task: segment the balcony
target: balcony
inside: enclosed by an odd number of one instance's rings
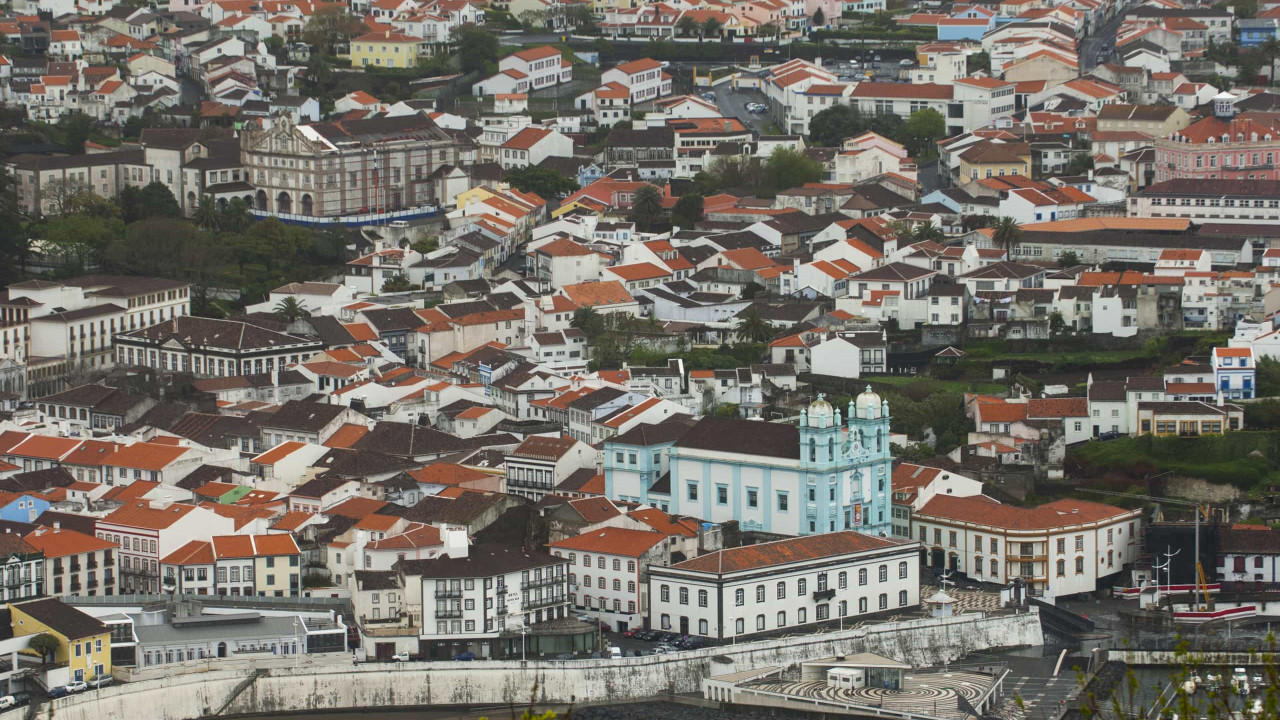
[[[812,595],[814,601],[820,602],[830,600],[835,597],[836,591],[834,588],[830,588],[823,590],[815,590]]]
[[[558,597],[551,597],[539,599],[530,599],[524,602],[524,610],[535,609],[564,604],[568,601],[566,597],[562,596]]]
[[[462,598],[462,588],[450,588],[448,589],[437,589],[433,595],[437,598]]]
[[[539,579],[532,579],[521,582],[521,589],[526,590],[530,588],[543,587],[556,584],[565,580],[566,576],[552,576]]]
[[[99,580],[91,579],[86,582],[86,587],[92,589],[99,587]]]
[[[435,617],[439,619],[456,618],[461,618],[463,614],[462,608],[453,608],[451,609],[437,609],[435,612]]]

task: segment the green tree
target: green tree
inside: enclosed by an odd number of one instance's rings
[[[1077,266],[1081,264],[1080,256],[1074,251],[1068,250],[1061,253],[1058,259],[1058,263],[1061,268],[1069,268]]]
[[[1022,230],[1014,218],[1006,216],[1001,218],[995,229],[992,240],[996,247],[1005,250],[1008,259],[1012,260],[1016,250],[1021,243]]]
[[[463,25],[454,29],[453,34],[453,42],[457,46],[461,69],[463,73],[482,72],[488,64],[497,61],[499,57],[500,46],[497,36],[482,27],[474,25]]]
[[[702,217],[704,206],[704,199],[702,195],[697,193],[687,193],[679,198],[673,207],[671,219],[673,226],[678,226],[682,228],[693,228]]]
[[[310,312],[306,307],[305,303],[301,302],[294,296],[286,296],[275,305],[272,312],[278,317],[287,322],[291,323],[301,318],[310,316]]]
[[[576,309],[570,322],[571,327],[581,330],[586,336],[589,345],[594,344],[603,333],[605,328],[604,319],[592,306]]]
[[[1051,335],[1057,335],[1063,332],[1065,328],[1065,321],[1061,312],[1056,310],[1054,310],[1049,317],[1049,327]]]
[[[36,653],[40,658],[42,663],[50,661],[57,651],[60,646],[60,642],[52,635],[48,633],[41,633],[31,638],[28,644],[28,648]]]
[[[638,188],[635,194],[632,210],[632,216],[638,227],[643,232],[649,232],[654,225],[661,220],[663,214],[661,190],[652,185],[646,184]]]
[[[775,192],[801,186],[806,183],[822,181],[824,170],[823,165],[797,149],[779,146],[772,151],[768,158],[763,175],[772,186]]]
[[[732,403],[722,403],[715,406],[712,414],[717,417],[728,418],[735,418],[739,417],[739,406]]]
[[[759,27],[757,33],[759,37],[770,39],[776,38],[779,34],[779,27],[777,24],[770,22],[766,22]]]
[[[364,32],[367,28],[362,21],[348,12],[344,4],[326,4],[318,7],[303,28],[303,37],[314,49],[318,55],[332,55],[336,45],[347,42],[351,38]]]
[[[1086,174],[1088,170],[1093,169],[1095,164],[1092,156],[1087,152],[1073,155],[1065,170],[1066,175],[1082,175]]]
[[[760,165],[756,159],[738,155],[716,156],[705,170],[695,175],[694,181],[699,193],[705,196],[733,189],[741,189],[752,190],[760,184]]]
[[[927,221],[917,224],[910,230],[909,237],[912,243],[927,242],[931,242],[942,243],[945,239],[945,234],[941,227],[937,226],[931,221]]]
[[[85,152],[84,143],[91,138],[93,133],[97,128],[96,120],[88,115],[77,112],[60,117],[57,127],[57,134],[60,138],[60,142],[69,154],[77,155]]]
[[[857,108],[847,104],[838,104],[817,113],[810,119],[810,144],[822,147],[839,147],[845,138],[852,137],[860,133],[865,126],[860,112]]]
[[[931,108],[924,108],[911,114],[907,121],[905,130],[908,148],[917,158],[930,157],[936,154],[936,141],[942,139],[946,134],[946,124],[945,119],[938,111]]]
[[[438,238],[424,235],[410,244],[411,249],[423,255],[426,255],[439,249],[439,243]]]
[[[738,315],[738,322],[735,326],[735,334],[740,341],[751,343],[768,341],[774,334],[772,327],[762,317],[757,307],[753,305],[747,308]]]
[[[405,292],[420,289],[418,285],[411,283],[406,277],[399,275],[390,277],[385,280],[380,292],[387,293],[394,293]]]
[[[977,72],[981,72],[990,73],[990,55],[985,51],[981,51],[967,56],[966,61],[966,70],[971,75]]]
[[[1257,396],[1262,397],[1270,397],[1280,395],[1280,361],[1269,357],[1260,357],[1256,364],[1256,374]]]
[[[1278,56],[1280,56],[1280,40],[1273,36],[1268,38],[1258,49],[1261,54],[1267,58],[1267,76],[1269,84],[1274,84],[1275,80],[1275,64]]]
[[[690,37],[699,31],[699,23],[690,16],[684,14],[676,24],[676,29],[679,34],[686,37]]]
[[[14,178],[4,167],[0,166],[0,284],[8,284],[21,278],[25,273],[26,261],[30,252],[29,238],[18,203]]]
[[[703,38],[711,37],[712,38],[718,38],[723,24],[714,17],[710,17],[701,24],[701,32]]]
[[[250,206],[240,198],[233,198],[227,205],[219,210],[219,219],[217,223],[218,228],[224,231],[239,233],[246,231],[255,219],[250,212]]]
[[[221,215],[212,197],[207,195],[202,195],[199,200],[192,219],[203,229],[213,231],[218,229]]]
[[[68,178],[56,178],[45,183],[41,192],[42,203],[49,208],[49,214],[59,216],[75,213],[88,202],[86,198],[93,195],[91,186],[84,181]]]
[[[529,165],[521,168],[511,168],[504,173],[503,179],[519,190],[533,193],[546,200],[554,200],[568,195],[580,189],[576,179],[562,174],[550,168]]]
[[[65,269],[72,274],[82,273],[89,265],[96,265],[109,245],[122,234],[123,226],[119,220],[83,214],[75,214],[52,219],[46,224],[44,236],[50,250],[62,258]]]
[[[269,36],[263,41],[269,51],[273,53],[277,52],[284,47],[284,39],[276,34]]]
[[[826,26],[826,19],[825,14],[821,8],[818,8],[815,12],[812,18],[812,26],[820,28]]]
[[[140,220],[157,217],[180,217],[182,213],[178,202],[168,187],[159,181],[153,181],[141,188],[126,187],[119,194],[118,199],[122,220],[127,223],[133,223]]]

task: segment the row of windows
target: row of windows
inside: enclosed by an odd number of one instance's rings
[[[820,622],[830,619],[830,605],[824,603],[815,607],[815,621]],[[786,610],[776,612],[776,629],[788,626],[788,614]],[[796,624],[805,624],[809,622],[807,608],[800,608],[796,610]],[[705,619],[699,619],[696,633],[704,636],[709,634],[709,622]],[[881,593],[878,597],[878,610],[887,610],[889,606],[889,594]],[[746,633],[745,618],[735,618],[734,634]],[[898,607],[906,607],[909,602],[909,594],[907,590],[903,590],[898,593]],[[766,616],[758,613],[755,620],[757,632],[766,630]],[[869,598],[863,597],[858,599],[858,613],[868,613]],[[848,617],[848,601],[843,600],[838,603],[838,617]],[[668,630],[672,628],[670,615],[665,613],[660,616],[661,629]]]
[[[592,588],[592,577],[589,575],[583,575],[583,587],[588,588]],[[599,576],[596,581],[596,586],[600,589],[606,589],[606,578]],[[618,578],[612,581],[612,590],[621,592],[622,584]],[[633,593],[637,590],[635,581],[628,581],[626,585],[628,593]],[[576,574],[570,573],[569,578],[570,586],[577,585]]]
[[[776,599],[786,599],[788,591],[788,585],[786,581],[778,581],[775,585]],[[822,592],[828,589],[828,573],[818,573],[816,592]],[[806,578],[799,578],[796,582],[796,595],[802,597],[808,593],[808,582]],[[755,587],[755,601],[762,604],[766,599],[766,585],[760,584]],[[708,590],[697,590],[697,602],[699,607],[706,607],[708,602]],[[848,572],[842,571],[837,574],[838,588],[843,589],[848,588]],[[898,577],[903,580],[909,577],[908,562],[903,561],[898,564]],[[681,587],[678,592],[679,604],[687,605],[689,601],[689,588]],[[735,605],[742,607],[745,603],[745,589],[739,587],[735,592]],[[883,564],[878,566],[878,582],[888,582],[888,566]],[[868,570],[862,567],[858,572],[858,586],[868,585]],[[670,602],[670,587],[664,583],[660,588],[660,599],[665,602]]]

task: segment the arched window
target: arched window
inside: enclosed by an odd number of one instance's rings
[[[846,571],[841,571],[838,575],[838,587],[841,589],[845,589],[847,586],[847,575],[848,575]]]
[[[670,591],[669,586],[664,584],[660,586],[660,597],[661,601],[666,602],[670,602]]]
[[[858,584],[861,586],[866,585],[868,581],[868,574],[866,568],[861,568],[858,572]]]
[[[835,449],[835,442],[834,437],[830,437],[828,444],[828,454],[827,461],[830,462],[834,461],[836,456]]]
[[[882,430],[878,428],[876,431],[875,449],[878,454],[882,451]]]
[[[888,576],[887,565],[882,564],[878,566],[878,582],[887,582]]]
[[[810,462],[816,462],[816,439],[810,437],[809,446],[809,458]]]

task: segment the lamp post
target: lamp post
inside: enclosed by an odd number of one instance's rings
[[[521,634],[522,640],[521,645],[522,653],[521,655],[522,663],[526,661],[526,640],[527,626],[522,624],[521,627]]]
[[[299,620],[296,615],[293,619],[294,639],[295,643],[294,647],[295,661],[295,669],[300,665],[300,660],[301,642],[299,636]]]

